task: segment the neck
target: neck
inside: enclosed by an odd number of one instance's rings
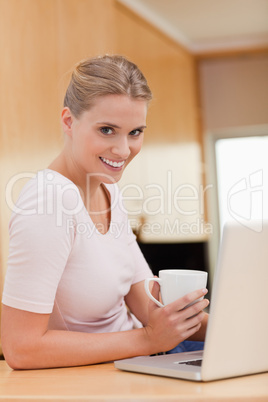
[[[95,199],[95,196],[100,192],[101,184],[102,184],[97,178],[93,179],[89,173],[81,171],[81,169],[73,163],[72,159],[66,155],[63,150],[58,156],[48,167],[48,168],[56,171],[64,176],[73,182],[77,186],[84,201],[86,203],[87,200]]]
[[[61,174],[73,182],[78,188],[85,206],[95,225],[101,226],[100,232],[104,234],[108,231],[111,218],[110,206],[111,202],[107,191],[101,182],[94,175],[94,179],[87,173],[83,172],[72,162],[72,158],[68,157],[63,151],[48,167],[53,170]]]

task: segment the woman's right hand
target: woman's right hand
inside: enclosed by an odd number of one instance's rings
[[[189,304],[202,297],[207,293],[207,290],[201,289],[188,294],[181,298],[163,307],[158,307],[151,299],[148,306],[149,312],[149,320],[147,326],[144,328],[146,337],[151,347],[151,351],[150,354],[153,354],[167,351],[173,348],[186,339],[192,336],[199,331],[201,327],[201,323],[205,316],[203,310],[208,306],[209,302],[206,298],[187,307]],[[159,295],[159,285],[155,281],[152,290],[152,294],[157,300]]]

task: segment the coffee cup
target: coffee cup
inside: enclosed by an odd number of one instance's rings
[[[186,295],[187,294],[199,289],[206,288],[207,280],[207,272],[195,270],[173,269],[159,271],[159,278],[147,278],[145,281],[145,290],[150,299],[154,301],[158,306],[163,307],[168,304]],[[153,281],[159,283],[160,287],[161,297],[163,304],[153,297],[149,288],[149,284]],[[195,300],[192,304],[198,301],[203,299],[203,296],[199,299]]]

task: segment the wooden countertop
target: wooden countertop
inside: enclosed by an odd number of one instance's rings
[[[268,402],[268,373],[242,377],[206,383],[199,383],[188,381],[141,374],[124,372],[116,369],[112,363],[70,368],[16,371],[9,368],[5,361],[0,361],[0,400],[9,401],[58,401],[62,402],[72,401],[76,402],[87,401],[160,401],[164,402],[171,401],[211,401],[220,402],[224,401],[255,402]]]

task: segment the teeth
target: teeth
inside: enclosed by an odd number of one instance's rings
[[[102,162],[103,161],[107,164],[113,167],[122,167],[124,165],[125,161],[119,162],[115,162],[111,161],[108,159],[101,157]]]

